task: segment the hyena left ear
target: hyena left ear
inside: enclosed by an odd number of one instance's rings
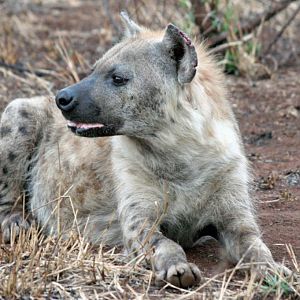
[[[137,35],[142,31],[142,27],[141,27],[134,22],[128,15],[126,11],[121,11],[120,16],[125,28],[125,32],[124,33],[125,37],[133,37]]]
[[[164,37],[162,42],[164,46],[167,50],[173,59],[177,62],[178,78],[179,83],[183,84],[191,82],[195,75],[198,62],[197,61],[197,54],[194,46],[190,38],[182,31],[173,24],[169,24],[166,29]]]

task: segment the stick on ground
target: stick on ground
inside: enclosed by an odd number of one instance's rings
[[[271,49],[273,46],[280,38],[284,32],[287,28],[292,22],[298,14],[300,11],[300,2],[297,8],[287,21],[284,23],[281,29],[277,34],[273,40],[271,41],[266,50],[264,53],[264,55],[268,54]]]
[[[251,32],[255,29],[261,24],[262,20],[265,22],[269,20],[285,9],[293,2],[300,1],[298,0],[284,0],[271,7],[271,8],[267,10],[263,13],[257,16],[251,20],[247,22],[242,23],[241,26],[241,31],[245,34]],[[221,44],[227,40],[228,35],[227,31],[222,33],[208,40],[209,46],[212,48],[216,46]]]

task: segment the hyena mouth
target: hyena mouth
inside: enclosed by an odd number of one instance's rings
[[[106,125],[98,123],[89,124],[87,123],[77,123],[70,121],[68,121],[67,125],[71,130],[74,133],[79,136],[86,137],[95,137],[112,136],[117,134],[116,131],[116,126],[112,125]]]

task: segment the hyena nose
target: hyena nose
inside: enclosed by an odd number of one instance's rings
[[[55,100],[58,107],[60,109],[65,112],[68,112],[72,110],[77,104],[77,102],[73,94],[69,91],[67,89],[63,89],[57,93]]]

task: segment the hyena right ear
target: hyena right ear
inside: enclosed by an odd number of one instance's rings
[[[120,16],[125,28],[125,32],[124,33],[125,37],[133,37],[137,35],[142,31],[142,27],[141,27],[134,22],[128,15],[126,11],[121,11]]]
[[[172,59],[176,60],[177,66],[178,80],[180,84],[190,83],[194,77],[196,73],[196,68],[198,63],[196,51],[191,39],[182,31],[173,24],[169,24],[166,28],[162,43],[164,47],[168,52]]]

